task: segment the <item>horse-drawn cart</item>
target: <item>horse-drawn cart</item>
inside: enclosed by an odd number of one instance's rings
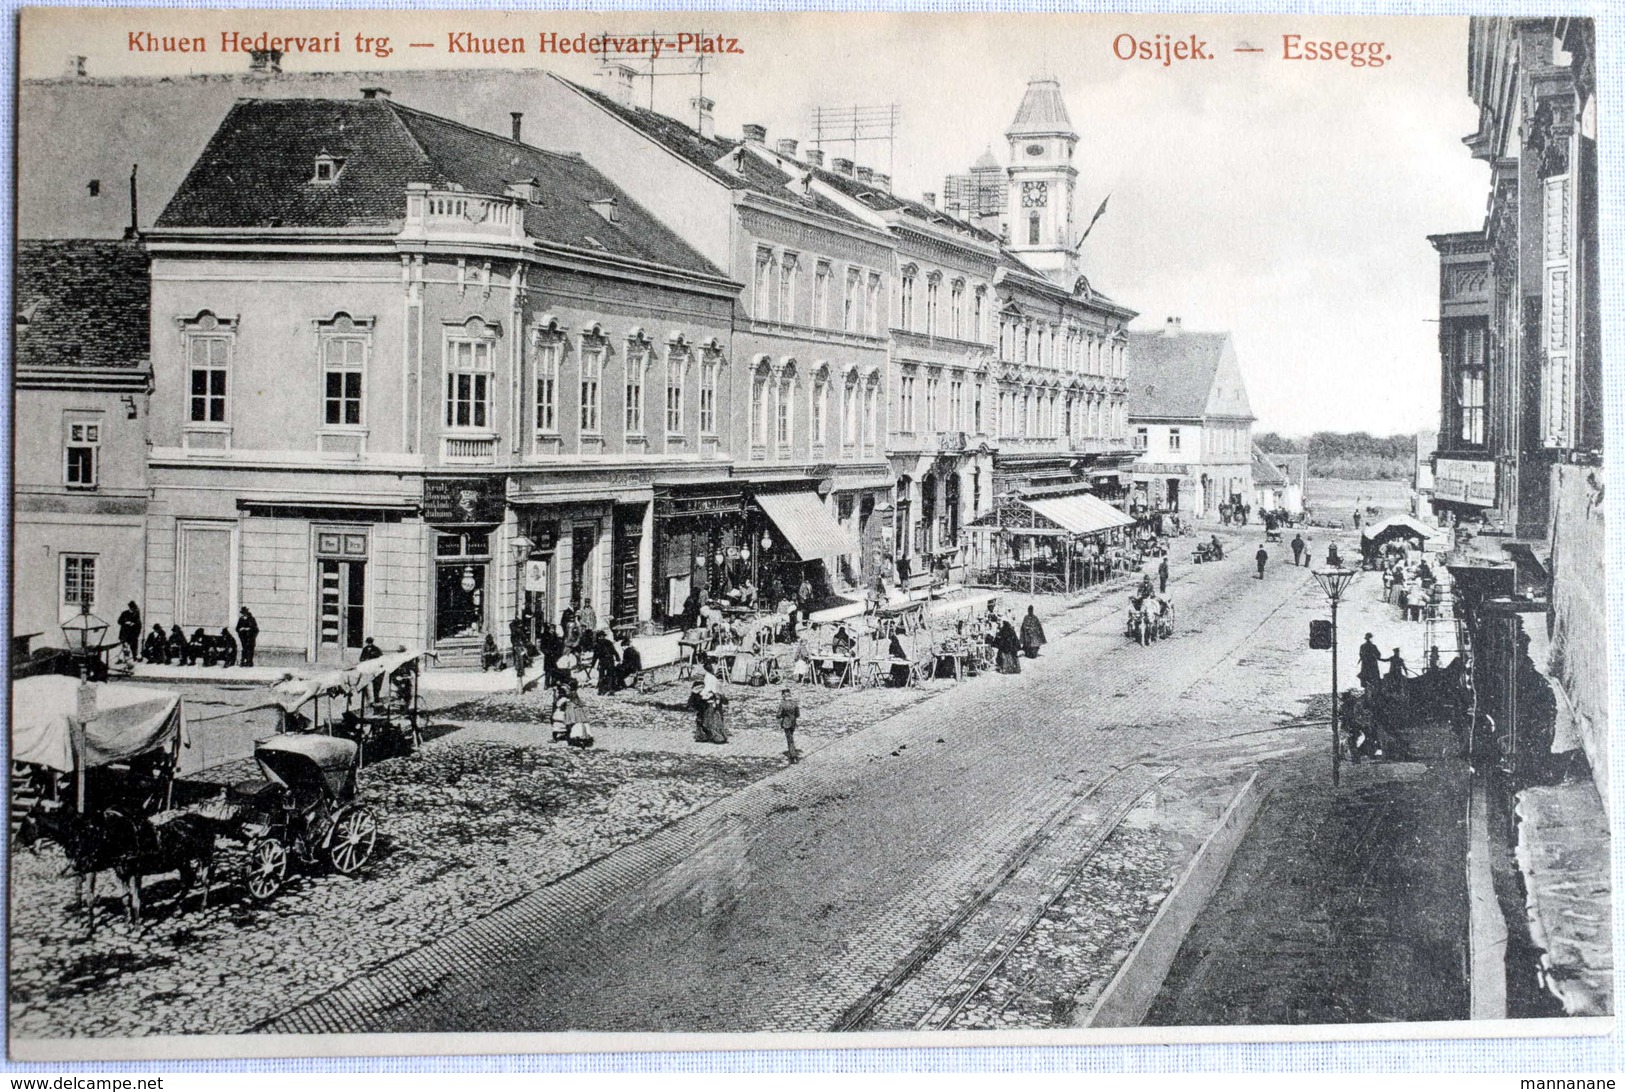
[[[281,734],[259,742],[254,755],[264,780],[240,783],[228,790],[226,804],[234,810],[238,837],[247,842],[246,886],[253,897],[263,901],[274,897],[285,884],[291,861],[309,869],[324,864],[341,874],[352,875],[372,859],[379,825],[371,810],[357,801],[356,783],[361,749],[353,740],[326,736]]]

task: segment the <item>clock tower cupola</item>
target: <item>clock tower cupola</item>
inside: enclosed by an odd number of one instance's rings
[[[1006,132],[1010,156],[1007,216],[1009,250],[1019,254],[1026,263],[1060,283],[1072,284],[1077,274],[1073,224],[1073,208],[1077,171],[1072,162],[1078,138],[1061,95],[1059,81],[1052,76],[1031,79],[1015,118]]]

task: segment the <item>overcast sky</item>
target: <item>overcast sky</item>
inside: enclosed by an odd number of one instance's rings
[[[644,14],[610,17],[554,13],[436,13],[435,22],[397,12],[234,12],[218,24],[212,12],[34,11],[24,18],[21,75],[58,76],[68,52],[86,55],[92,75],[242,70],[241,56],[160,57],[128,53],[128,29],[212,34],[221,27],[306,34],[371,32],[444,43],[448,29],[524,36],[531,51],[525,58],[447,57],[444,50],[400,50],[381,64],[348,51],[337,57],[285,57],[286,69],[524,65],[587,78],[596,62],[535,53],[537,32],[612,29],[704,30],[736,37],[745,53],[711,60],[704,91],[717,101],[718,132],[736,135],[742,122],[761,122],[776,137],[808,138],[811,106],[900,104],[903,118],[895,149],[895,187],[912,195],[935,190],[987,148],[1007,163],[1006,129],[1031,75],[1057,76],[1080,140],[1077,156],[1079,228],[1109,192],[1111,204],[1083,249],[1084,271],[1096,287],[1141,313],[1139,327],[1181,315],[1186,329],[1233,331],[1260,430],[1299,434],[1321,429],[1391,432],[1434,427],[1438,398],[1436,257],[1425,236],[1482,225],[1488,172],[1460,142],[1476,126],[1476,110],[1466,95],[1466,19],[1410,17],[1359,19],[1245,17]],[[1381,67],[1282,59],[1285,34],[1316,40],[1380,42],[1388,59]],[[1206,41],[1214,59],[1171,64],[1118,60],[1112,49],[1119,34],[1152,41],[1158,32]],[[675,75],[656,81],[656,106],[678,115],[697,87],[694,78]],[[858,156],[884,171],[886,148],[871,143]],[[662,58],[660,70],[676,73],[688,66]]]

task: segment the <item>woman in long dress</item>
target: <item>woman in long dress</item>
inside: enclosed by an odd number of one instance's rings
[[[998,654],[998,669],[1002,674],[1020,674],[1019,655],[1021,644],[1015,628],[1009,620],[1005,619],[1001,624],[995,643]]]
[[[1022,622],[1020,633],[1021,643],[1027,658],[1036,658],[1039,650],[1047,641],[1041,622],[1036,615],[1034,607],[1030,605],[1028,611]]]
[[[695,741],[722,744],[728,742],[725,726],[724,706],[728,699],[722,694],[718,678],[706,669],[696,684],[690,700],[696,714]]]

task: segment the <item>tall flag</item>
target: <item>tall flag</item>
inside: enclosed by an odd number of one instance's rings
[[[1109,202],[1110,193],[1104,199],[1084,231],[1072,249],[1076,250],[1081,247],[1090,232],[1106,210]]]

